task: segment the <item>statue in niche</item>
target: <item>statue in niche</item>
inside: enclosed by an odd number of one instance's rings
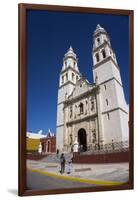
[[[72,134],[70,134],[70,145],[72,145]]]
[[[92,139],[93,137],[92,142],[95,143],[96,141],[96,134],[95,129],[91,132],[94,133],[92,135]]]

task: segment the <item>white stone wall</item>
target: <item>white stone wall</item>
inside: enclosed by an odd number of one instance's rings
[[[94,81],[95,82],[96,75],[98,78],[98,84],[102,83],[103,82],[112,78],[113,77],[115,77],[122,85],[121,80],[121,79],[119,71],[115,65],[113,64],[111,60],[106,63],[102,64],[103,65],[96,67],[98,68],[93,69],[93,73]]]
[[[124,141],[129,140],[129,125],[128,120],[129,122],[128,114],[123,113],[125,112],[120,111],[121,124],[122,132],[122,140]]]
[[[57,122],[56,127],[57,125],[56,132],[56,139],[57,143],[56,148],[60,149],[60,151],[62,151],[64,146],[64,125],[65,127],[64,120],[64,102],[67,98],[72,92],[74,87],[74,85],[70,83],[67,84],[63,86],[64,87],[59,88],[58,93],[58,98],[57,113]]]
[[[109,119],[110,117],[109,121],[107,117],[107,112],[106,114],[102,114],[103,124],[103,137],[104,143],[111,143],[113,138],[114,143],[115,142],[118,142],[128,140],[128,138],[129,130],[127,121],[128,115],[124,113],[124,112],[120,110],[117,110],[109,113]]]
[[[107,118],[107,112],[106,114],[102,114],[103,124],[103,131],[102,136],[103,134],[103,140],[104,144],[111,143],[112,141],[117,142],[122,141],[122,128],[121,126],[120,111],[118,110],[114,111],[109,113],[109,117],[110,119]]]
[[[122,110],[127,111],[127,107],[124,95],[120,73],[120,72],[117,68],[112,62],[113,61],[109,61],[105,63],[98,67],[93,70],[94,79],[94,81],[96,76],[98,77],[97,82],[97,84],[102,84],[98,86],[100,87],[100,92],[97,96],[98,108],[98,110],[99,130],[101,137],[105,144],[106,143],[111,143],[112,141],[117,142],[128,139],[128,130],[129,132],[128,125],[128,114],[118,109],[119,108],[124,109]],[[113,77],[116,79],[111,80],[109,80],[113,78]],[[110,119],[108,121],[108,114]],[[102,113],[107,112],[104,114]]]
[[[60,153],[63,149],[64,143],[64,126],[59,126],[61,127],[57,127],[56,130],[56,149],[59,149]]]
[[[116,91],[115,86],[118,83],[114,83],[117,81],[114,80],[112,80],[108,82],[99,86],[100,88],[101,108],[101,112],[105,112],[107,111],[118,107],[118,100]],[[107,106],[107,102],[108,100],[108,104]]]
[[[64,104],[62,103],[58,105],[57,108],[57,126],[59,126],[63,124],[64,124],[64,113],[63,112]]]
[[[116,82],[115,86],[116,90],[116,94],[118,101],[118,103],[119,107],[120,107],[126,111],[127,112],[128,112],[126,100],[125,99],[123,87],[122,87],[118,84]]]

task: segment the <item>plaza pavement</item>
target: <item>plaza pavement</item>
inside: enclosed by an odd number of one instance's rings
[[[129,164],[127,163],[123,163],[103,164],[72,164],[72,169],[70,174],[67,174],[68,170],[68,165],[66,161],[65,172],[64,174],[60,174],[60,163],[58,162],[48,162],[44,159],[43,159],[39,161],[37,161],[27,160],[27,168],[32,172],[38,173],[47,176],[60,179],[68,180],[86,183],[90,184],[105,185],[114,185],[126,183],[128,182],[129,174]]]

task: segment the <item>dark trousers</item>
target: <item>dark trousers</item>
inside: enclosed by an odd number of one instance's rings
[[[61,173],[64,173],[65,167],[65,163],[61,163]]]

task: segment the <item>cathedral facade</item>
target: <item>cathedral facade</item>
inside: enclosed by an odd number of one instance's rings
[[[92,68],[93,74],[93,84],[91,84],[85,79],[83,77],[79,70],[78,63],[77,55],[73,51],[72,47],[69,48],[63,59],[63,64],[62,69],[60,73],[59,88],[58,92],[57,115],[56,140],[56,148],[62,151],[69,151],[76,140],[81,147],[85,151],[97,147],[99,150],[102,145],[108,144],[112,142],[116,142],[127,141],[129,137],[128,118],[128,107],[124,96],[124,92],[120,73],[120,69],[118,65],[114,51],[112,48],[110,40],[106,30],[99,25],[97,25],[96,29],[93,35],[93,45],[92,54],[93,64]]]

